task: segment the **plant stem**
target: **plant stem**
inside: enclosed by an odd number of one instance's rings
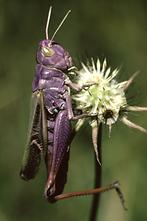
[[[99,206],[100,198],[100,194],[97,194],[93,195],[93,197],[91,207],[89,221],[96,221],[97,214]],[[102,168],[98,162],[95,156],[94,155],[95,161],[95,175],[94,188],[97,188],[101,186],[101,180]],[[102,153],[101,149],[102,137],[102,124],[100,124],[99,127],[97,142],[99,157],[101,163],[102,165]]]

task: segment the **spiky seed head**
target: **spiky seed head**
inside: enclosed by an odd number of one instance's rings
[[[126,114],[128,111],[147,111],[147,108],[141,107],[132,107],[128,105],[125,93],[137,74],[136,72],[129,80],[122,82],[118,83],[115,77],[119,74],[119,69],[112,70],[107,65],[106,58],[101,64],[99,58],[96,63],[91,58],[91,63],[88,62],[86,65],[82,62],[82,69],[76,72],[78,76],[77,82],[80,86],[91,85],[86,87],[85,87],[79,92],[75,95],[73,95],[73,99],[76,101],[76,105],[77,109],[81,109],[85,113],[93,115],[97,114],[97,119],[99,123],[105,124],[109,126],[110,131],[113,124],[117,122],[119,118],[124,124],[130,127],[137,129],[143,132],[147,133],[147,130],[138,129],[142,127],[131,124],[129,120],[124,120],[128,118]],[[93,128],[95,124],[95,120],[88,120]],[[77,130],[84,123],[83,119],[82,122],[78,123]]]
[[[78,109],[82,109],[84,113],[85,112],[86,112],[90,114],[97,114],[98,120],[103,123],[111,126],[113,124],[118,120],[120,110],[126,108],[127,104],[125,94],[123,89],[124,85],[125,82],[119,83],[114,79],[117,75],[120,69],[116,69],[112,71],[111,72],[111,68],[107,68],[107,64],[105,59],[101,66],[99,59],[97,61],[96,66],[92,58],[92,60],[91,65],[87,65],[87,66],[82,63],[82,69],[78,71],[78,84],[83,85],[90,84],[94,84],[91,86],[89,86],[85,88],[79,93],[74,96],[73,99],[76,100],[77,106]]]

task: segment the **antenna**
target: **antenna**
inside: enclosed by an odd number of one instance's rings
[[[50,6],[48,13],[47,21],[46,26],[45,32],[46,36],[47,41],[49,39],[48,34],[48,29],[50,21],[51,16],[52,6]]]
[[[52,42],[56,34],[64,22],[71,11],[70,9],[65,15],[64,17],[58,26],[51,38],[50,42]]]

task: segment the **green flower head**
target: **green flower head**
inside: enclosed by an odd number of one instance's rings
[[[97,116],[97,121],[104,124],[108,125],[110,130],[113,124],[120,120],[125,124],[130,127],[132,127],[140,130],[143,132],[147,133],[147,130],[131,122],[127,118],[127,113],[130,111],[147,111],[147,107],[133,107],[128,105],[125,93],[129,86],[131,84],[137,73],[134,74],[129,80],[119,83],[117,82],[116,77],[119,72],[119,68],[112,71],[110,67],[107,67],[106,58],[101,65],[99,58],[96,63],[91,58],[91,63],[86,65],[82,63],[82,69],[77,72],[78,77],[77,82],[80,86],[87,85],[79,92],[75,95],[73,95],[73,99],[75,100],[76,104],[76,108],[81,110],[86,113],[92,116],[95,115]],[[93,127],[95,124],[95,119],[89,122]],[[80,126],[84,120],[79,121]]]

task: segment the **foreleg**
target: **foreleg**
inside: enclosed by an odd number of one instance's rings
[[[65,81],[65,84],[74,90],[78,92],[82,90],[82,89],[86,89],[86,87],[89,87],[96,84],[94,83],[87,83],[82,85],[76,84],[78,83],[73,83],[68,77]]]
[[[85,113],[75,116],[74,115],[72,107],[71,98],[67,93],[66,97],[66,101],[68,113],[68,116],[70,120],[77,120],[85,118],[94,117],[98,116],[96,115],[98,114],[91,114]]]

